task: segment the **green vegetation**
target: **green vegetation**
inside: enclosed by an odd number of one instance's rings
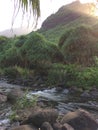
[[[60,39],[59,43],[59,47],[60,47],[63,54],[65,58],[66,63],[70,63],[74,64],[75,63],[86,66],[90,66],[95,65],[95,58],[94,58],[95,56],[98,57],[98,34],[97,34],[89,27],[87,27],[82,25],[75,28],[72,28],[66,31],[66,32]]]
[[[55,64],[52,64],[48,72],[47,81],[45,82],[49,85],[53,85],[53,84],[57,85],[61,83],[64,83],[65,81],[66,70],[66,66],[62,64],[58,63],[53,63]]]
[[[38,74],[41,78],[45,77],[45,81],[46,86],[48,85],[52,86],[53,85],[57,86],[60,84],[64,84],[65,87],[70,87],[75,86],[79,88],[87,89],[91,89],[94,86],[98,87],[98,34],[92,28],[85,25],[81,25],[73,28],[72,27],[66,30],[59,40],[58,46],[46,40],[44,36],[41,34],[37,32],[33,32],[25,36],[10,38],[1,37],[0,40],[0,50],[1,48],[0,55],[0,74],[12,79],[22,78],[25,79],[36,77]],[[25,101],[23,101],[23,104],[25,104]]]
[[[56,64],[56,65],[54,64],[49,72],[47,80],[48,84],[51,85],[56,84],[54,85],[62,84],[67,87],[73,87],[71,86],[84,89],[90,89],[94,86],[96,86],[97,88],[98,84],[98,69],[97,65],[96,67],[84,67],[77,65],[73,64],[65,65]]]
[[[29,97],[28,99],[28,90],[27,90],[22,97],[17,99],[16,103],[14,104],[12,108],[13,112],[12,113],[9,117],[11,121],[18,120],[19,118],[18,112],[22,110],[29,109],[30,108],[34,109],[32,108],[36,107],[38,99],[38,96],[34,96],[34,95]]]
[[[49,85],[53,85],[57,86],[62,83],[65,87],[69,87],[74,86],[85,89],[90,89],[94,86],[98,87],[98,19],[93,18],[89,13],[85,14],[88,5],[87,4],[85,9],[85,5],[81,5],[79,2],[75,2],[65,7],[64,5],[56,14],[51,15],[43,24],[41,29],[36,32],[31,32],[30,34],[22,36],[12,38],[0,37],[0,75],[3,76],[7,76],[8,78],[15,79],[19,78],[22,79],[27,79],[39,76],[43,79],[45,79],[45,83]],[[74,8],[77,7],[79,8]],[[77,12],[78,9],[78,14]]]
[[[37,101],[38,97],[36,96],[32,96],[28,98],[27,96],[27,92],[26,92],[23,97],[18,99],[16,103],[13,107],[14,110],[17,110],[25,108],[35,107],[37,105]]]
[[[63,56],[62,55],[57,46],[45,40],[45,39],[41,34],[35,33],[31,33],[30,35],[17,37],[12,39],[9,39],[5,44],[1,52],[0,53],[0,65],[3,67],[8,67],[15,66],[15,65],[27,68],[35,68],[41,64],[48,64],[52,62],[53,61],[58,60],[57,57],[57,55]]]
[[[89,26],[94,29],[94,31],[96,30],[98,34],[98,19],[92,15],[94,12],[92,12],[92,8],[94,8],[94,5],[90,4],[82,4],[78,1],[76,1],[72,3],[61,7],[56,13],[51,15],[44,21],[40,30],[38,31],[41,33],[45,36],[46,39],[56,44],[57,45],[61,36],[67,31],[65,30],[69,30],[69,29],[74,27],[74,28],[81,25],[82,24],[87,25],[85,26]]]

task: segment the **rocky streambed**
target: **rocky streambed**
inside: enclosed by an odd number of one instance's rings
[[[30,97],[34,95],[38,95],[38,105],[43,108],[48,108],[46,107],[55,108],[59,113],[59,115],[63,115],[69,113],[67,112],[71,112],[76,111],[76,110],[81,108],[86,110],[90,112],[95,118],[97,122],[98,118],[98,103],[97,96],[96,97],[95,99],[94,94],[94,90],[90,92],[84,91],[86,92],[74,92],[74,90],[62,89],[54,88],[50,88],[52,89],[46,89],[39,91],[41,90],[32,90],[30,89],[27,94],[28,97]],[[1,99],[5,100],[1,103],[0,104],[0,130],[4,130],[9,129],[14,126],[18,126],[19,124],[19,122],[18,121],[12,122],[11,121],[9,118],[12,112],[12,104],[7,101],[6,94],[10,92],[11,91],[14,93],[15,92],[11,90],[14,90],[16,91],[16,87],[18,91],[22,90],[25,91],[25,87],[17,85],[8,84],[6,81],[2,80],[0,82],[0,96],[6,96],[1,98]],[[96,96],[97,94],[97,90],[96,92]],[[20,93],[19,91],[18,94]],[[3,93],[4,95],[1,94]],[[17,94],[16,96],[18,96]]]

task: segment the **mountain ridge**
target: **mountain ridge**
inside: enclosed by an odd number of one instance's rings
[[[95,5],[89,4],[82,4],[78,1],[74,1],[76,2],[73,2],[70,4],[62,6],[56,13],[49,16],[43,23],[41,28],[45,30],[55,27],[56,27],[56,25],[68,24],[68,23],[77,19],[80,17],[85,17],[83,16],[94,18],[93,15],[92,9],[91,8]]]
[[[81,25],[91,26],[89,27],[94,28],[95,31],[97,31],[98,25],[98,19],[96,16],[95,18],[93,13],[92,11],[92,7],[95,5],[89,4],[82,4],[78,1],[75,1],[70,4],[62,6],[56,13],[51,15],[43,22],[42,26],[38,32],[42,33],[45,37],[48,40],[56,44],[58,44],[60,38],[66,31],[67,30],[74,27],[74,28]]]

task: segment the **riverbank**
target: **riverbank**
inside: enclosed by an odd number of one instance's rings
[[[93,117],[94,115],[95,119],[98,119],[98,101],[96,97],[96,99],[91,97],[86,97],[86,99],[83,95],[83,92],[81,96],[79,95],[79,91],[78,91],[71,89],[61,89],[60,87],[58,88],[51,88],[41,90],[36,89],[36,90],[30,88],[27,94],[30,97],[34,96],[32,95],[37,95],[38,97],[37,105],[43,108],[48,108],[46,107],[55,108],[61,115],[63,114],[67,114],[69,112],[77,110],[79,108],[85,109],[86,110],[93,114]],[[10,127],[16,124],[16,125],[20,123],[16,121],[15,122],[11,122],[9,119],[9,116],[12,112],[11,107],[12,109],[13,104],[12,104],[7,100],[1,104],[0,115],[1,115],[0,124],[3,128],[6,127]],[[0,92],[3,92],[1,93],[6,94],[10,92],[10,96],[11,94],[15,94],[14,93],[14,89],[16,94],[16,90],[22,91],[26,91],[26,87],[17,85],[9,84],[4,80],[5,81],[0,81]],[[14,98],[18,96],[17,94],[13,96],[15,97]],[[21,94],[19,91],[18,94],[19,92],[21,96]]]

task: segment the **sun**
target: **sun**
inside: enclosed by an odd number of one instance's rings
[[[88,3],[88,4],[92,4],[91,11],[92,11],[92,15],[98,17],[98,0],[81,0],[79,1],[83,4]]]

